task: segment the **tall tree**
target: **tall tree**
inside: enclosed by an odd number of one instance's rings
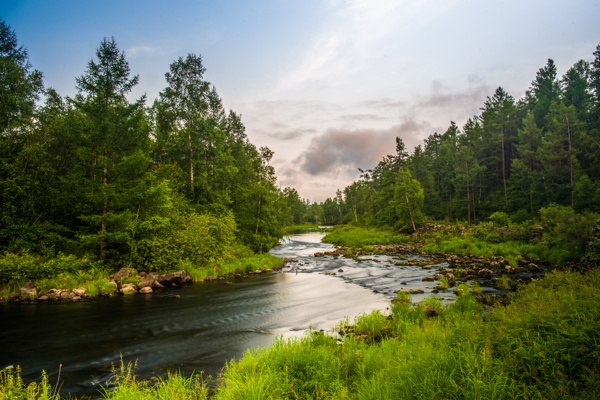
[[[138,82],[138,76],[131,76],[130,68],[123,52],[119,50],[114,38],[104,38],[96,52],[97,60],[90,61],[84,74],[76,79],[78,93],[72,102],[81,116],[83,147],[78,150],[86,167],[86,177],[88,184],[88,200],[91,206],[90,212],[80,218],[89,224],[90,230],[81,238],[97,246],[97,256],[99,260],[105,259],[105,251],[109,245],[118,255],[120,246],[128,247],[129,236],[126,232],[127,221],[136,214],[134,210],[134,194],[139,180],[144,176],[151,164],[148,154],[149,144],[148,127],[144,109],[144,97],[130,104],[126,96]]]

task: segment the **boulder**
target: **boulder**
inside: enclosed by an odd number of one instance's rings
[[[438,278],[436,275],[430,275],[422,278],[422,281],[427,282],[435,281],[439,279]]]
[[[20,289],[19,293],[18,298],[21,301],[32,301],[36,299],[38,294],[37,289],[33,283],[33,282],[29,281]]]
[[[540,270],[539,266],[534,263],[530,263],[528,266],[529,271],[532,272],[540,272]]]
[[[144,274],[146,275],[142,277],[142,279],[138,284],[139,289],[146,288],[146,287],[153,288],[157,280],[158,275],[150,273],[151,274]]]
[[[122,268],[110,278],[118,284],[120,284],[126,279],[136,274],[137,274],[135,270],[127,268]]]
[[[456,279],[454,274],[450,272],[446,273],[446,275],[449,285],[451,286],[455,285],[456,281]]]
[[[191,283],[192,279],[190,275],[184,270],[179,271],[162,275],[158,279],[159,283],[165,286],[180,286],[184,284]]]
[[[62,300],[71,300],[75,297],[77,297],[74,294],[65,290],[61,290],[60,292],[59,299]]]
[[[492,271],[489,269],[481,269],[480,271],[479,269],[478,276],[481,278],[491,278],[493,275],[493,271]]]
[[[126,283],[122,285],[120,291],[122,294],[127,295],[137,293],[137,291],[134,284],[130,283]]]
[[[61,291],[56,289],[50,289],[47,294],[46,294],[50,301],[51,300],[59,300],[60,298]]]
[[[153,291],[152,287],[148,286],[144,286],[146,287],[140,288],[139,293],[142,294],[148,294],[153,292]]]
[[[74,295],[81,298],[81,297],[85,297],[86,293],[87,293],[87,289],[83,288],[77,288],[72,290],[73,295]]]

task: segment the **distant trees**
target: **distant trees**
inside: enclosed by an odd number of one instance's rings
[[[554,204],[572,207],[576,212],[600,211],[600,189],[598,182],[600,175],[600,65],[600,45],[597,46],[592,62],[579,60],[559,79],[554,60],[550,59],[538,72],[524,98],[517,101],[500,86],[485,102],[480,114],[470,118],[461,130],[453,121],[444,133],[433,133],[409,155],[403,150],[401,139],[396,139],[397,156],[386,156],[373,170],[361,171],[361,178],[343,190],[344,198],[340,208],[344,210],[342,221],[368,225],[407,226],[414,230],[408,209],[400,210],[402,196],[416,195],[413,202],[422,214],[431,218],[446,219],[463,218],[469,222],[480,220],[497,211],[523,216],[535,216],[541,208]],[[411,187],[404,184],[414,178],[420,185]],[[323,205],[327,205],[334,200],[327,199]]]

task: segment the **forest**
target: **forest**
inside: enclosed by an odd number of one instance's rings
[[[81,76],[73,80],[78,93],[73,97],[63,97],[53,89],[44,86],[42,73],[31,66],[26,48],[18,43],[16,34],[6,22],[0,21],[0,182],[0,252],[4,268],[0,274],[0,283],[22,278],[33,279],[65,271],[55,265],[78,264],[80,269],[93,264],[115,270],[123,266],[149,271],[176,270],[185,264],[210,265],[245,255],[264,252],[279,242],[282,226],[289,223],[290,206],[294,201],[302,203],[295,189],[277,187],[275,171],[269,163],[274,153],[266,147],[257,148],[248,140],[240,115],[225,109],[215,87],[204,78],[205,70],[200,55],[189,54],[174,61],[165,75],[167,84],[153,104],[147,106],[145,96],[131,101],[128,96],[140,77],[132,74],[124,53],[113,38],[104,38]]]
[[[482,104],[481,114],[471,117],[462,128],[452,121],[445,132],[432,134],[409,154],[401,138],[396,138],[395,153],[386,157],[370,169],[361,170],[360,179],[322,203],[324,222],[331,224],[354,222],[363,225],[399,227],[408,226],[413,227],[427,219],[442,220],[463,220],[471,223],[484,220],[496,212],[505,212],[516,223],[538,216],[539,210],[552,204],[569,207],[578,213],[600,212],[600,189],[598,183],[600,175],[600,46],[593,53],[594,61],[579,60],[560,77],[552,58],[539,70],[523,98],[516,99],[499,86]]]

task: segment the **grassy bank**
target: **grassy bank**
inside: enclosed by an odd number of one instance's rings
[[[115,286],[110,283],[109,276],[115,272],[97,263],[84,258],[77,259],[73,256],[60,256],[45,262],[35,257],[28,255],[5,254],[0,260],[0,269],[6,275],[12,274],[16,278],[9,280],[5,279],[5,283],[0,286],[0,301],[6,301],[29,281],[33,282],[39,293],[44,293],[52,289],[57,289],[70,291],[77,288],[82,288],[86,290],[86,295],[90,297],[112,294],[115,290]],[[224,261],[208,266],[196,266],[191,263],[181,263],[178,267],[187,271],[195,282],[199,282],[209,279],[215,279],[225,276],[248,273],[261,270],[270,270],[283,265],[284,260],[268,254],[254,254],[247,252],[243,254],[232,254]],[[137,275],[127,279],[122,283],[130,283],[137,284],[140,279]],[[171,271],[161,271],[166,273]]]
[[[499,306],[485,315],[481,306],[465,291],[451,304],[444,307],[438,299],[430,298],[417,306],[404,301],[394,302],[389,315],[377,311],[359,316],[352,324],[344,322],[337,327],[339,338],[314,332],[299,340],[278,340],[273,346],[249,351],[240,360],[231,360],[224,369],[212,399],[279,399],[283,398],[340,399],[464,398],[507,399],[591,399],[600,397],[600,271],[594,270],[586,275],[572,272],[555,272],[518,290],[508,306]],[[178,388],[174,399],[206,398],[206,386],[197,378],[185,378],[178,375],[170,375],[151,388],[147,382],[135,382],[132,370],[121,375],[119,390],[104,393],[105,398],[122,399],[163,399],[165,387]],[[14,371],[2,375],[0,394],[34,391],[50,383],[42,381],[28,390]]]
[[[360,227],[348,225],[335,226],[323,239],[323,242],[329,243],[354,249],[359,248],[364,248],[372,245],[379,244],[384,245],[408,242],[412,240],[409,236],[398,234],[388,230]]]
[[[410,235],[403,234],[384,229],[359,227],[349,225],[337,226],[324,237],[323,241],[354,250],[359,249],[370,251],[373,244],[388,245],[410,243],[418,245],[413,247],[424,253],[438,253],[489,258],[494,257],[501,257],[507,260],[510,265],[516,266],[519,260],[523,258],[540,260],[555,265],[564,265],[570,262],[579,262],[582,258],[599,259],[600,246],[589,246],[594,241],[599,242],[598,233],[594,233],[593,227],[597,224],[596,219],[579,219],[570,226],[561,221],[562,215],[552,219],[547,218],[539,221],[532,220],[514,224],[508,220],[499,222],[495,219],[472,225],[460,222],[452,223],[430,223],[421,225],[416,232]]]

